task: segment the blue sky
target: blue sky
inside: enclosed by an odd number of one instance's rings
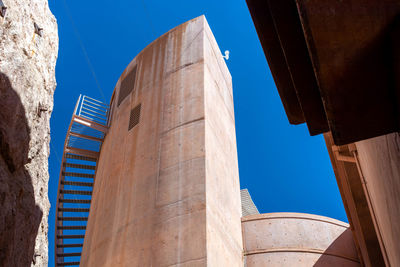
[[[295,126],[289,124],[249,13],[245,0],[204,0],[200,1],[186,0],[137,0],[131,1],[49,0],[50,7],[58,22],[60,43],[58,60],[56,68],[57,87],[55,92],[54,109],[51,120],[51,141],[49,197],[52,206],[49,219],[49,267],[54,265],[54,222],[59,170],[65,136],[74,106],[80,93],[102,100],[102,92],[108,103],[116,82],[128,63],[146,46],[156,38],[179,24],[203,14],[205,15],[222,51],[230,50],[230,58],[227,62],[233,81],[237,142],[241,188],[248,188],[260,212],[303,212],[327,216],[348,222],[322,135],[310,137],[305,125]]]

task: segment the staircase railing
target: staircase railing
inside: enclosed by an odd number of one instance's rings
[[[102,102],[84,95],[80,95],[79,99],[78,99],[76,108],[74,114],[77,116],[85,118],[103,125],[107,125],[109,109],[108,105]]]
[[[87,96],[80,95],[75,107],[65,140],[60,172],[56,210],[55,249],[55,266],[79,266],[81,253],[84,241],[86,229],[86,223],[88,219],[90,210],[92,193],[95,179],[98,160],[102,143],[108,130],[109,106],[102,102]]]

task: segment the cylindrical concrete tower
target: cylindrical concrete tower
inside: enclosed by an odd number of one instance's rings
[[[179,26],[160,37],[143,50],[128,66],[117,83],[110,106],[109,128],[104,140],[98,161],[91,205],[81,259],[81,266],[204,266],[243,266],[241,227],[241,212],[231,77],[217,44],[203,15]]]
[[[340,221],[334,219],[316,215],[297,213],[269,213],[265,214],[250,215],[242,218],[243,235],[245,262],[245,266],[249,267],[272,266],[286,266],[307,267],[311,266],[322,267],[332,266],[355,267],[361,266],[359,258],[352,234],[349,225]]]

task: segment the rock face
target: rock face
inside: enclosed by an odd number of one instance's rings
[[[0,211],[0,266],[47,266],[48,260],[48,217],[50,205],[48,198],[48,164],[50,133],[49,121],[53,105],[53,94],[56,86],[55,73],[55,67],[58,50],[58,37],[56,20],[49,9],[47,0],[1,0],[6,8],[5,17],[0,16]]]

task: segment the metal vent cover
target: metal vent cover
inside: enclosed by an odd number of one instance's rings
[[[129,123],[128,130],[128,131],[130,130],[139,123],[140,119],[141,104],[138,104],[136,107],[131,110]]]
[[[119,94],[118,103],[118,107],[124,99],[133,91],[135,84],[137,68],[137,66],[135,66],[127,75],[121,82],[120,90]]]

